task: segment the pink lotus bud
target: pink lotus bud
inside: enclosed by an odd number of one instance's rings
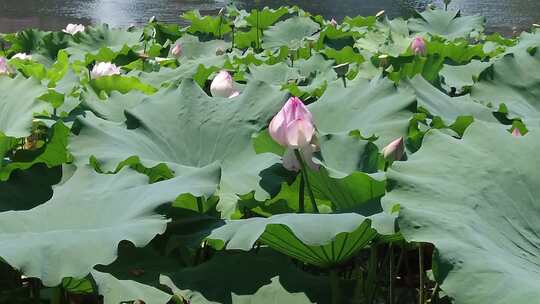
[[[269,127],[269,132],[272,138],[280,145],[295,149],[301,148],[309,145],[315,132],[312,116],[308,109],[298,97],[291,97],[271,121]]]
[[[426,45],[425,40],[421,37],[419,36],[414,38],[411,44],[411,48],[412,52],[416,55],[426,55],[427,53]]]
[[[231,75],[227,71],[223,70],[216,75],[211,84],[210,89],[212,97],[217,97],[230,98],[238,96],[239,92],[235,89],[233,80]]]
[[[12,55],[12,59],[16,59],[15,58],[22,60],[32,60],[32,55],[31,55],[24,53],[18,53],[13,56]]]
[[[171,55],[176,58],[179,58],[181,56],[182,52],[182,45],[179,43],[177,43],[171,50]]]
[[[294,171],[297,172],[301,170],[301,165],[296,156],[293,149],[288,148],[286,151],[282,159],[283,167],[290,171]],[[319,169],[319,165],[313,162],[313,153],[318,151],[318,147],[314,144],[310,144],[300,149],[301,154],[304,160],[309,167],[317,172]]]
[[[85,26],[81,24],[68,24],[65,29],[61,30],[65,33],[72,35],[74,35],[80,32],[84,32],[85,30]]]
[[[0,74],[3,75],[9,75],[13,72],[12,71],[8,63],[6,58],[4,57],[0,57]]]
[[[338,23],[334,18],[332,18],[329,24],[330,26],[335,27],[339,24]]]
[[[100,62],[96,64],[95,64],[91,72],[91,77],[94,79],[104,76],[120,75],[121,73],[120,67],[118,67],[114,64],[109,62]]]
[[[519,137],[523,136],[518,128],[514,128],[512,132],[512,135],[515,137]]]
[[[385,159],[390,162],[397,161],[401,160],[404,154],[404,150],[405,150],[403,137],[401,137],[393,141],[384,148],[383,148],[382,152]]]

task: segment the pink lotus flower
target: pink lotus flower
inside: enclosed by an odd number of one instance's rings
[[[427,54],[427,50],[425,41],[422,37],[418,36],[414,38],[411,44],[411,48],[412,52],[416,55],[421,55],[423,56]]]
[[[171,55],[176,58],[179,58],[181,56],[182,52],[182,45],[179,43],[177,43],[171,50]]]
[[[333,17],[329,23],[330,26],[335,27],[339,24],[338,23]]]
[[[85,30],[85,26],[81,24],[68,24],[65,29],[61,30],[65,33],[69,34],[74,35],[80,32],[84,32]]]
[[[91,72],[91,78],[96,79],[103,76],[109,76],[122,74],[121,73],[120,67],[117,67],[115,64],[108,62],[102,62],[95,64]]]
[[[222,69],[216,76],[213,80],[210,87],[211,95],[214,97],[232,98],[238,96],[239,92],[235,89],[233,80],[231,75],[226,71]]]
[[[6,58],[4,57],[0,57],[0,74],[3,75],[10,75],[12,72],[11,68],[8,63]]]
[[[301,168],[301,165],[296,156],[293,149],[288,148],[285,153],[282,160],[283,167],[290,171],[300,172]],[[319,165],[313,162],[313,153],[318,151],[318,147],[314,144],[310,144],[300,150],[302,157],[308,166],[315,171],[319,171]]]
[[[404,154],[405,147],[404,145],[404,141],[403,137],[401,137],[393,141],[384,148],[383,148],[382,152],[385,159],[390,162],[397,161],[401,160]]]
[[[311,141],[315,132],[315,129],[312,116],[308,109],[298,97],[291,97],[271,121],[269,127],[269,132],[272,138],[278,143],[283,146],[295,149],[303,148],[310,144]]]
[[[515,137],[519,137],[523,136],[518,128],[514,128],[512,132],[512,135]]]
[[[12,55],[12,59],[16,59],[15,58],[22,60],[32,60],[32,55],[31,55],[24,53],[18,53],[13,56]]]

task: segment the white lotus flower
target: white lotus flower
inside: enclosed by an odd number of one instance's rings
[[[12,58],[13,59],[18,58],[16,59],[27,60],[32,60],[32,55],[24,53],[19,53],[15,54]]]
[[[63,32],[69,34],[74,35],[77,33],[86,31],[85,30],[85,26],[81,24],[68,24],[64,30],[63,31]]]
[[[91,72],[91,77],[94,79],[104,76],[109,76],[122,74],[121,73],[120,67],[117,67],[115,64],[108,62],[102,62],[95,64]]]

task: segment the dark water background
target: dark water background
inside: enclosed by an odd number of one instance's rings
[[[66,23],[81,23],[86,24],[107,23],[113,26],[126,26],[144,24],[151,16],[155,16],[161,21],[176,23],[183,23],[179,16],[185,10],[198,9],[204,14],[215,13],[230,0],[69,0],[0,0],[0,32],[11,32],[30,27],[51,30],[57,30],[65,27]],[[348,15],[372,15],[383,9],[392,17],[410,15],[413,10],[423,8],[432,1],[423,0],[271,0],[238,0],[233,1],[237,6],[248,9],[265,6],[276,7],[283,5],[297,5],[310,12],[323,15],[329,18],[334,17],[339,20]],[[507,34],[511,33],[514,27],[520,30],[529,28],[532,23],[540,23],[540,0],[452,0],[451,8],[462,10],[463,14],[481,14],[487,18],[487,23],[489,31],[500,31]],[[435,0],[435,4],[441,5],[442,0]]]

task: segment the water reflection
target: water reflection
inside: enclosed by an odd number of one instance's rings
[[[45,29],[62,29],[66,23],[81,23],[85,24],[108,23],[113,26],[128,26],[132,24],[143,24],[152,16],[157,16],[159,20],[169,22],[181,22],[179,16],[184,10],[199,9],[203,13],[215,13],[230,0],[77,0],[0,0],[0,32],[10,32],[29,27],[35,27]],[[248,9],[265,6],[276,7],[283,5],[297,5],[313,13],[340,19],[347,15],[373,15],[383,8],[390,17],[401,16],[407,16],[416,9],[420,9],[432,1],[426,0],[235,0],[235,5]],[[540,1],[526,0],[453,0],[451,7],[461,9],[466,14],[481,14],[487,17],[488,25],[492,28],[503,31],[515,26],[519,28],[528,28],[531,24],[540,22]],[[443,0],[436,0],[439,4]]]

